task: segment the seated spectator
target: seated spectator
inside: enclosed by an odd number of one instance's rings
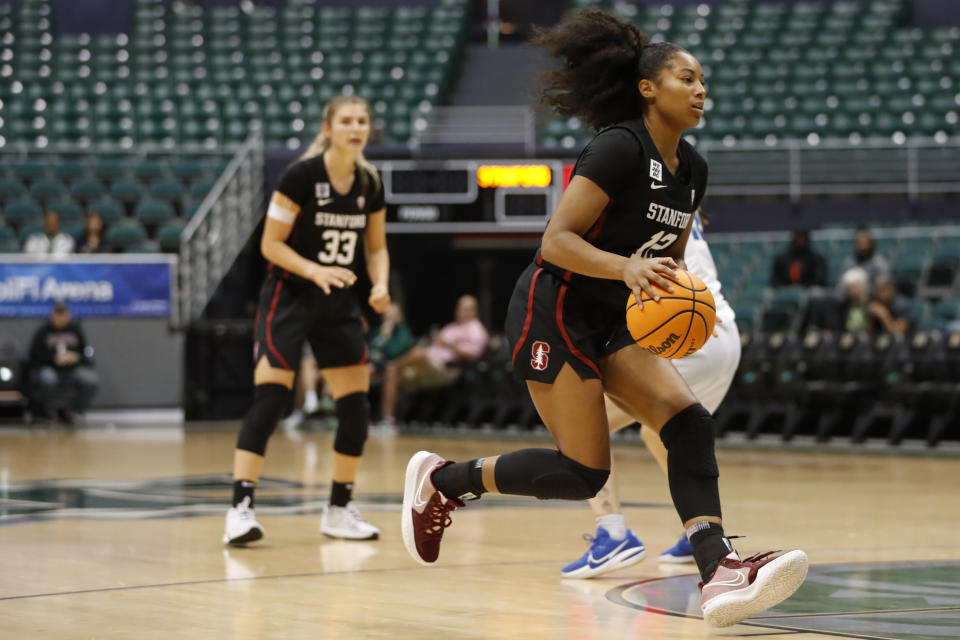
[[[39,327],[33,337],[30,348],[29,359],[34,392],[42,406],[46,418],[52,420],[56,418],[67,424],[73,424],[75,414],[83,414],[98,389],[99,378],[92,368],[92,347],[88,346],[79,323],[72,321],[68,305],[61,300],[54,305],[50,320]],[[58,401],[69,400],[67,405],[58,406]]]
[[[383,314],[382,322],[370,332],[368,340],[370,364],[376,369],[376,373],[381,375],[387,363],[394,361],[409,351],[413,344],[412,334],[404,319],[402,310],[397,303],[392,303]]]
[[[869,305],[870,297],[868,285],[868,277],[866,271],[857,266],[845,271],[841,277],[838,292],[823,290],[820,295],[811,296],[807,308],[806,317],[801,330],[816,329],[827,331],[844,331],[856,333],[868,331]]]
[[[396,360],[387,364],[384,369],[383,390],[383,418],[388,423],[395,421],[395,409],[398,391],[408,391],[450,384],[458,378],[461,372],[457,364],[475,360],[483,354],[490,337],[478,317],[478,302],[472,295],[464,295],[457,300],[455,311],[455,320],[442,328],[433,339],[430,345],[425,347],[415,347]]]
[[[859,267],[853,267],[842,274],[840,282],[843,298],[841,305],[841,326],[847,333],[859,333],[868,331],[868,323],[870,298],[869,279],[867,272]]]
[[[870,331],[874,334],[889,333],[899,337],[906,334],[912,329],[916,319],[914,308],[906,298],[897,295],[894,283],[888,279],[882,279],[877,283],[873,294],[873,298],[868,307]]]
[[[88,212],[85,222],[84,235],[78,251],[80,253],[88,254],[95,253],[108,253],[113,250],[105,243],[105,224],[100,212],[95,210]]]
[[[863,225],[856,230],[856,242],[854,254],[845,258],[842,270],[846,271],[854,267],[860,267],[866,271],[870,288],[874,287],[879,281],[889,278],[890,267],[885,257],[876,253],[874,241],[869,229]]]
[[[771,286],[775,287],[799,284],[805,286],[825,286],[827,277],[826,261],[822,255],[811,249],[809,232],[805,230],[798,230],[793,233],[791,240],[791,245],[786,251],[775,258],[771,275]]]
[[[61,227],[59,215],[55,210],[47,210],[44,215],[44,231],[32,234],[26,238],[23,249],[24,253],[39,255],[64,256],[74,252],[75,244],[73,237],[60,231]]]

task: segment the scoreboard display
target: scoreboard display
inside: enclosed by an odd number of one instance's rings
[[[409,160],[376,162],[383,180],[387,206],[388,231],[404,233],[496,232],[541,231],[558,202],[571,166],[568,161],[554,160]]]

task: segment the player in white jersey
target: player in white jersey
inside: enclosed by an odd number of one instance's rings
[[[718,320],[716,334],[699,350],[690,356],[671,361],[704,407],[711,413],[716,411],[734,378],[741,355],[741,344],[733,310],[722,294],[715,264],[705,237],[699,211],[695,218],[684,254],[685,267],[700,277],[710,290],[715,300]],[[562,569],[563,578],[589,578],[638,563],[646,556],[646,548],[627,527],[621,509],[615,474],[611,473],[607,483],[589,503],[596,517],[598,528],[595,536],[586,536],[591,542],[590,547],[582,557]],[[693,551],[684,533],[674,547],[661,553],[659,562],[672,563],[693,562]],[[657,434],[647,427],[642,427],[641,436],[665,474],[667,470],[667,451]],[[607,398],[606,405],[609,427],[613,433],[631,424],[635,421]]]

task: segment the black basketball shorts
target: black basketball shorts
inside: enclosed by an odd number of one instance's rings
[[[626,328],[625,313],[617,314],[576,293],[560,278],[534,263],[529,266],[519,278],[509,303],[505,327],[506,335],[512,347],[512,358],[514,374],[518,379],[552,383],[564,364],[568,363],[581,378],[602,378],[599,363],[601,357],[635,343]]]
[[[265,355],[271,366],[295,371],[302,355],[304,342],[309,343],[319,368],[333,368],[365,363],[369,358],[359,310],[353,292],[348,290],[340,291],[328,295],[311,283],[290,281],[268,274],[261,289],[255,329],[254,361]]]

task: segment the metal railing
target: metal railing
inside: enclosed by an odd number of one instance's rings
[[[262,134],[257,128],[240,147],[203,201],[182,233],[180,241],[180,292],[179,327],[184,328],[199,317],[211,296],[244,245],[262,213],[263,197],[263,173],[264,159]]]
[[[866,139],[856,144],[843,140],[823,140],[814,146],[803,140],[780,140],[773,144],[761,142],[738,142],[732,145],[706,140],[699,142],[697,149],[707,159],[710,169],[709,193],[713,196],[787,196],[795,202],[806,196],[875,194],[903,194],[913,200],[925,193],[960,193],[960,136],[940,141],[929,139],[907,139],[898,144],[889,139]]]
[[[412,146],[414,150],[430,145],[517,145],[528,155],[533,155],[536,143],[536,130],[534,112],[529,106],[456,106],[436,107],[425,113],[413,113],[412,118]]]

